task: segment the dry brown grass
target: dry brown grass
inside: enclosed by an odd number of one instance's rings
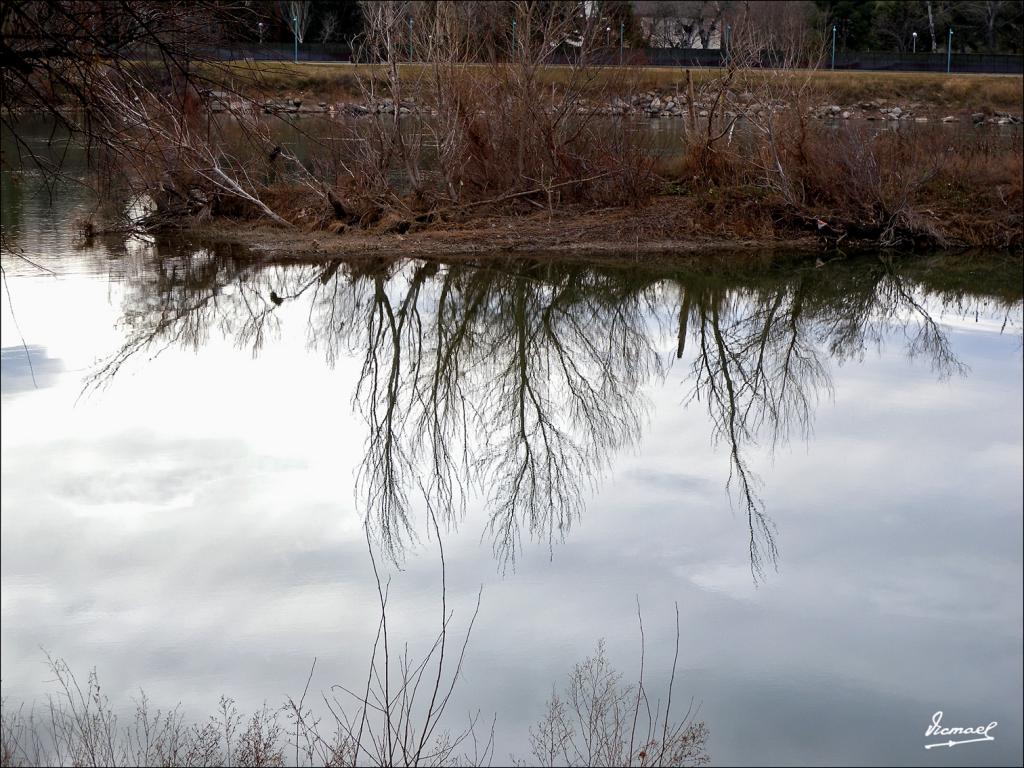
[[[1024,79],[1019,75],[828,71],[820,70],[812,74],[811,90],[823,100],[827,98],[843,104],[882,99],[903,104],[916,102],[958,110],[1024,110]],[[374,66],[336,63],[236,62],[222,65],[228,84],[244,90],[251,88],[267,97],[304,94],[327,100],[359,97],[358,78],[366,76]],[[684,91],[686,69],[673,67],[634,67],[623,70],[611,66],[601,71],[592,84],[595,89],[609,88],[618,93],[655,89]],[[540,81],[547,85],[565,85],[572,73],[569,67],[547,66],[539,74]],[[755,88],[766,78],[773,76],[771,71],[751,70],[740,75],[737,86]],[[398,70],[403,79],[417,81],[427,74],[428,64],[400,64]],[[722,76],[719,69],[693,69],[696,86]]]
[[[900,247],[926,247],[966,245],[1019,249],[1024,241],[1024,151],[1019,142],[998,135],[950,134],[939,126],[917,127],[911,131],[876,131],[865,125],[845,124],[834,128],[793,114],[779,122],[777,135],[778,163],[769,160],[770,146],[758,138],[710,150],[697,142],[679,156],[660,163],[655,170],[683,197],[705,227],[718,229],[721,221],[730,221],[735,228],[745,221],[751,230],[764,230],[767,219],[774,234],[807,227],[834,244],[859,240]]]

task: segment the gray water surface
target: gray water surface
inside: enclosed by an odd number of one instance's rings
[[[107,695],[128,707],[137,690],[202,720],[227,693],[249,708],[301,694],[314,657],[313,691],[362,682],[378,623],[379,600],[369,552],[390,584],[389,631],[416,652],[431,644],[441,623],[439,531],[453,631],[464,632],[480,594],[480,607],[450,712],[496,715],[497,764],[528,753],[528,727],[539,719],[552,687],[604,637],[611,662],[631,681],[639,666],[638,601],[644,617],[646,685],[665,696],[679,608],[680,646],[675,696],[699,704],[714,764],[1019,764],[1022,758],[1022,383],[1020,266],[865,258],[780,268],[602,267],[511,261],[484,264],[380,263],[262,263],[235,249],[135,238],[80,243],[72,231],[74,195],[54,207],[4,186],[5,231],[16,234],[3,258],[2,392],[2,676],[7,701],[41,701],[50,688],[43,648],[82,673],[95,666]],[[947,726],[997,723],[994,742],[925,751],[925,729],[939,709]]]

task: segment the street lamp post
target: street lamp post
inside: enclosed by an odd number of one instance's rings
[[[258,24],[258,35],[260,46],[263,42],[263,35],[264,35],[263,31],[264,25],[261,20]]]
[[[950,73],[951,69],[952,42],[953,34],[952,27],[949,31],[947,49],[947,73]]]
[[[412,17],[409,17],[408,21],[409,31],[409,61],[412,62],[413,60],[413,31],[414,21]]]
[[[606,48],[611,46],[610,45],[610,30],[611,30],[610,26],[606,26]]]
[[[516,41],[516,32],[517,22],[513,18],[512,23],[512,46],[513,58],[515,57]]]
[[[727,24],[725,28],[725,35],[724,40],[725,52],[727,63],[731,53],[731,25]]]
[[[918,36],[918,34],[915,30],[912,34],[913,53],[916,53],[916,43]]]
[[[835,68],[835,57],[836,35],[836,27],[837,26],[833,25],[832,30],[832,40],[831,63],[831,69],[834,70]]]
[[[293,23],[294,45],[294,62],[297,63],[298,61],[298,23],[297,16],[293,16]]]

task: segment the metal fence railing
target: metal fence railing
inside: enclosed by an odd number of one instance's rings
[[[296,57],[296,46],[292,43],[231,43],[207,51],[208,55],[223,60],[238,60],[245,59],[275,61],[293,61]],[[297,46],[297,57],[299,61],[310,62],[347,62],[352,60],[352,48],[347,44],[321,43],[302,43]]]
[[[945,72],[948,64],[951,72],[1024,74],[1024,56],[1013,54],[954,53],[947,59],[947,53],[841,52],[836,52],[834,69],[840,70]],[[621,49],[613,47],[588,54],[590,63],[609,66],[616,65],[694,67],[720,67],[726,63],[727,51],[712,49],[634,47]],[[302,43],[297,47],[287,43],[232,43],[207,51],[208,55],[225,60],[245,59],[279,61],[299,60],[305,62],[346,62],[352,60],[352,47],[343,43]],[[574,60],[574,50],[565,50],[555,53],[552,63],[569,63]],[[778,58],[766,53],[760,57],[760,66],[773,67]],[[831,55],[826,55],[821,67],[832,68]]]
[[[954,73],[995,73],[1024,74],[1024,56],[1008,54],[976,54],[953,53],[948,59],[945,53],[836,52],[834,66],[837,70],[944,72],[948,69]],[[728,52],[721,50],[670,48],[628,48],[621,50],[602,50],[590,54],[589,61],[594,64],[610,66],[620,64],[636,66],[669,67],[722,67],[728,62]],[[756,67],[771,68],[779,66],[779,57],[765,50],[759,57],[746,61]],[[556,54],[557,63],[568,63],[574,59],[572,51]],[[827,54],[818,66],[824,69],[832,68],[831,56]],[[799,66],[808,66],[813,62],[803,61]]]
[[[835,68],[848,70],[945,72],[948,64],[951,72],[1024,74],[1024,56],[1008,54],[952,53],[947,60],[947,53],[905,53],[869,52],[858,53],[847,52],[836,54]],[[825,65],[830,66],[830,59],[826,59]]]

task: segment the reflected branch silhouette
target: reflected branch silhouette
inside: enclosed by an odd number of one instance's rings
[[[971,310],[962,293],[935,290],[884,261],[787,273],[712,274],[525,262],[486,266],[382,261],[264,264],[201,250],[188,259],[161,257],[127,284],[124,301],[125,343],[88,377],[87,389],[110,381],[131,357],[156,355],[170,346],[200,349],[214,329],[255,355],[280,332],[285,310],[297,302],[305,312],[307,344],[333,366],[343,357],[361,360],[351,402],[367,424],[364,457],[357,471],[356,495],[368,529],[390,559],[400,561],[407,547],[461,523],[471,499],[479,499],[485,511],[484,531],[502,568],[513,566],[527,538],[552,548],[565,537],[621,450],[638,444],[648,412],[644,388],[666,376],[672,358],[686,358],[687,404],[700,401],[710,417],[713,442],[725,442],[729,457],[728,491],[747,517],[751,571],[756,581],[777,564],[776,529],[759,494],[762,484],[746,456],[761,441],[771,449],[810,436],[818,403],[833,396],[829,362],[861,358],[867,348],[901,342],[909,359],[925,358],[938,377],[966,374],[937,315],[949,309],[962,316]],[[996,304],[1019,314],[1019,297],[995,297]]]
[[[592,489],[616,451],[638,440],[645,404],[639,389],[658,366],[658,358],[644,329],[645,318],[635,297],[622,301],[607,299],[600,284],[587,284],[587,274],[571,270],[547,284],[520,277],[502,287],[490,330],[497,333],[486,354],[496,368],[482,398],[492,406],[485,472],[490,482],[489,528],[494,538],[495,553],[504,561],[513,561],[520,542],[520,522],[524,520],[530,534],[551,544],[566,534],[581,512],[584,495]]]
[[[385,288],[385,277],[379,274],[373,277],[373,295],[366,312],[366,352],[355,396],[356,404],[361,404],[370,429],[365,444],[365,458],[359,470],[357,486],[376,518],[377,531],[391,558],[397,559],[404,544],[413,531],[408,493],[409,481],[416,476],[416,464],[407,434],[409,403],[404,394],[408,388],[416,386],[422,337],[416,301],[425,277],[422,270],[417,270],[395,311]]]

